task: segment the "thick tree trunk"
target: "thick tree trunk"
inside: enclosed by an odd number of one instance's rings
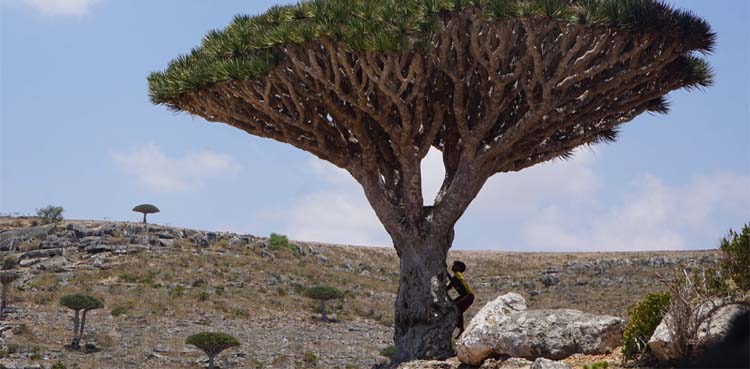
[[[7,292],[9,283],[4,283],[2,286],[2,297],[0,309],[0,318],[3,318],[7,304]]]
[[[455,304],[448,295],[446,286],[448,281],[446,259],[452,240],[452,230],[449,235],[431,236],[425,238],[414,238],[409,241],[395,242],[400,256],[400,278],[398,295],[395,304],[395,330],[394,339],[397,350],[394,362],[398,363],[418,359],[428,358],[432,359],[452,356],[451,336],[456,324],[458,312]]]
[[[321,300],[320,305],[322,320],[322,321],[327,322],[328,322],[327,313],[326,311],[325,300]]]
[[[210,357],[209,355],[208,365],[208,369],[213,369],[214,367],[214,363],[215,355],[211,355]]]
[[[147,222],[146,218],[147,214],[145,213],[143,213],[143,223],[146,224]]]
[[[79,314],[80,310],[75,310],[74,321],[74,326],[73,337],[71,343],[71,348],[75,348],[79,347]]]
[[[83,310],[82,315],[79,333],[79,341],[83,338],[85,322],[86,320],[87,311],[89,310]]]

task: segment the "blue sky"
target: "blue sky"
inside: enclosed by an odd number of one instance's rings
[[[279,1],[123,0],[0,0],[0,166],[0,213],[31,213],[47,204],[63,205],[67,219],[140,220],[130,209],[140,203],[155,203],[163,211],[149,218],[156,223],[263,235],[281,231],[294,239],[386,246],[391,243],[367,204],[360,189],[347,174],[291,146],[251,136],[229,126],[173,113],[148,102],[146,78],[151,71],[162,69],[174,57],[195,47],[208,30],[225,26],[235,14],[258,14]],[[581,251],[680,249],[713,248],[729,227],[736,228],[750,219],[750,174],[748,4],[745,0],[679,0],[672,3],[706,18],[718,34],[718,50],[707,58],[717,72],[716,85],[704,91],[671,93],[672,110],[669,115],[645,115],[624,126],[618,142],[581,151],[570,161],[555,161],[512,174],[499,174],[492,178],[457,225],[455,249]],[[426,193],[434,193],[441,175],[440,159],[432,153],[423,163]]]

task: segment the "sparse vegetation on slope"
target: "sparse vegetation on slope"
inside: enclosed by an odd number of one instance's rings
[[[69,368],[88,369],[107,367],[130,369],[149,367],[192,369],[203,354],[185,345],[185,336],[204,331],[222,331],[237,337],[244,345],[216,358],[220,367],[304,367],[306,351],[316,354],[319,368],[369,367],[386,360],[379,352],[393,343],[393,303],[398,285],[398,260],[392,248],[338,246],[296,242],[304,254],[296,257],[290,252],[271,252],[268,238],[199,231],[150,225],[147,241],[157,247],[141,247],[145,227],[137,223],[88,222],[66,221],[57,226],[55,236],[77,231],[80,236],[63,254],[23,260],[18,271],[24,276],[11,287],[16,311],[8,317],[19,334],[6,333],[5,348],[12,344],[13,353],[0,360],[4,364],[27,361],[33,347],[39,347],[45,367],[60,361]],[[467,322],[485,303],[503,293],[514,291],[526,295],[529,308],[575,308],[594,313],[624,316],[626,308],[644,297],[632,291],[655,291],[665,288],[653,278],[655,271],[666,271],[677,265],[715,265],[719,252],[605,253],[535,253],[455,251],[448,258],[463,260],[470,267],[467,276],[478,298],[466,315]],[[57,302],[62,296],[77,293],[106,297],[107,309],[89,311],[86,342],[93,342],[103,351],[91,354],[58,349],[71,337],[71,314],[63,314]],[[327,312],[336,314],[337,324],[319,324],[319,303],[304,296],[307,286],[336,286],[344,296],[326,303]],[[561,282],[545,289],[538,278],[554,267]],[[101,245],[89,252],[80,244],[87,237],[95,237]],[[34,247],[14,254],[18,256],[39,251],[44,238],[34,238]],[[0,230],[19,220],[0,221]],[[203,239],[209,240],[207,246],[201,246]]]

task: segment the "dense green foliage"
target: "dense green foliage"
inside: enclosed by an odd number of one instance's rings
[[[392,358],[396,355],[397,351],[397,349],[394,345],[390,345],[380,350],[380,355],[390,358]]]
[[[285,235],[275,233],[271,233],[268,239],[268,244],[270,249],[275,251],[284,250],[288,250],[294,254],[295,256],[299,256],[299,252],[297,248],[294,244],[290,243],[287,236]]]
[[[720,248],[723,257],[720,262],[720,270],[723,276],[731,280],[737,287],[743,291],[750,291],[750,223],[744,225],[739,233],[730,229],[727,237],[723,238],[720,242]]]
[[[727,236],[722,238],[720,241],[721,260],[720,258],[718,268],[710,267],[703,271],[703,276],[698,276],[697,280],[702,280],[705,276],[705,285],[701,286],[705,289],[705,293],[712,296],[736,296],[739,294],[750,293],[750,223],[744,225],[739,233],[730,229]]]
[[[35,210],[38,217],[42,218],[42,223],[46,224],[55,223],[59,222],[63,220],[63,215],[64,210],[62,206],[57,206],[49,205],[49,206]]]
[[[200,349],[210,357],[214,356],[226,349],[240,345],[239,341],[234,336],[220,332],[202,332],[193,335],[187,338],[186,343],[194,346]]]
[[[308,289],[304,291],[304,295],[309,298],[319,300],[326,300],[337,299],[342,298],[344,294],[339,290],[333,287],[327,286],[315,286]]]
[[[60,305],[61,305],[73,310],[90,310],[99,309],[104,306],[102,302],[98,299],[94,297],[88,295],[78,294],[64,295],[60,300]]]
[[[142,204],[135,206],[132,210],[132,211],[137,212],[148,214],[157,213],[160,211],[157,207],[151,204]]]
[[[623,355],[626,360],[630,360],[635,359],[647,352],[647,347],[646,343],[654,331],[661,321],[670,303],[670,294],[665,292],[660,292],[656,293],[650,293],[640,301],[628,309],[629,322],[623,333]]]
[[[260,77],[282,62],[284,56],[275,48],[287,45],[302,44],[323,38],[334,39],[350,52],[367,51],[383,52],[426,49],[432,46],[435,35],[441,32],[441,20],[452,13],[473,7],[489,20],[513,17],[536,17],[553,19],[561,22],[620,28],[635,32],[650,32],[672,37],[685,45],[688,51],[711,51],[715,37],[706,21],[688,12],[677,10],[658,0],[381,0],[312,0],[293,5],[273,7],[263,14],[256,16],[237,16],[226,29],[210,31],[204,38],[201,46],[173,60],[165,71],[152,73],[149,78],[150,95],[155,103],[167,103],[185,93],[202,89],[221,82]]]
[[[590,364],[592,365],[583,365],[583,369],[606,369],[609,367],[609,363],[606,361],[599,361],[601,362],[597,362]]]

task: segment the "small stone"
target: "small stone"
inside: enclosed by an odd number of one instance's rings
[[[560,361],[556,361],[544,358],[537,358],[531,366],[531,369],[572,369],[565,363]]]

